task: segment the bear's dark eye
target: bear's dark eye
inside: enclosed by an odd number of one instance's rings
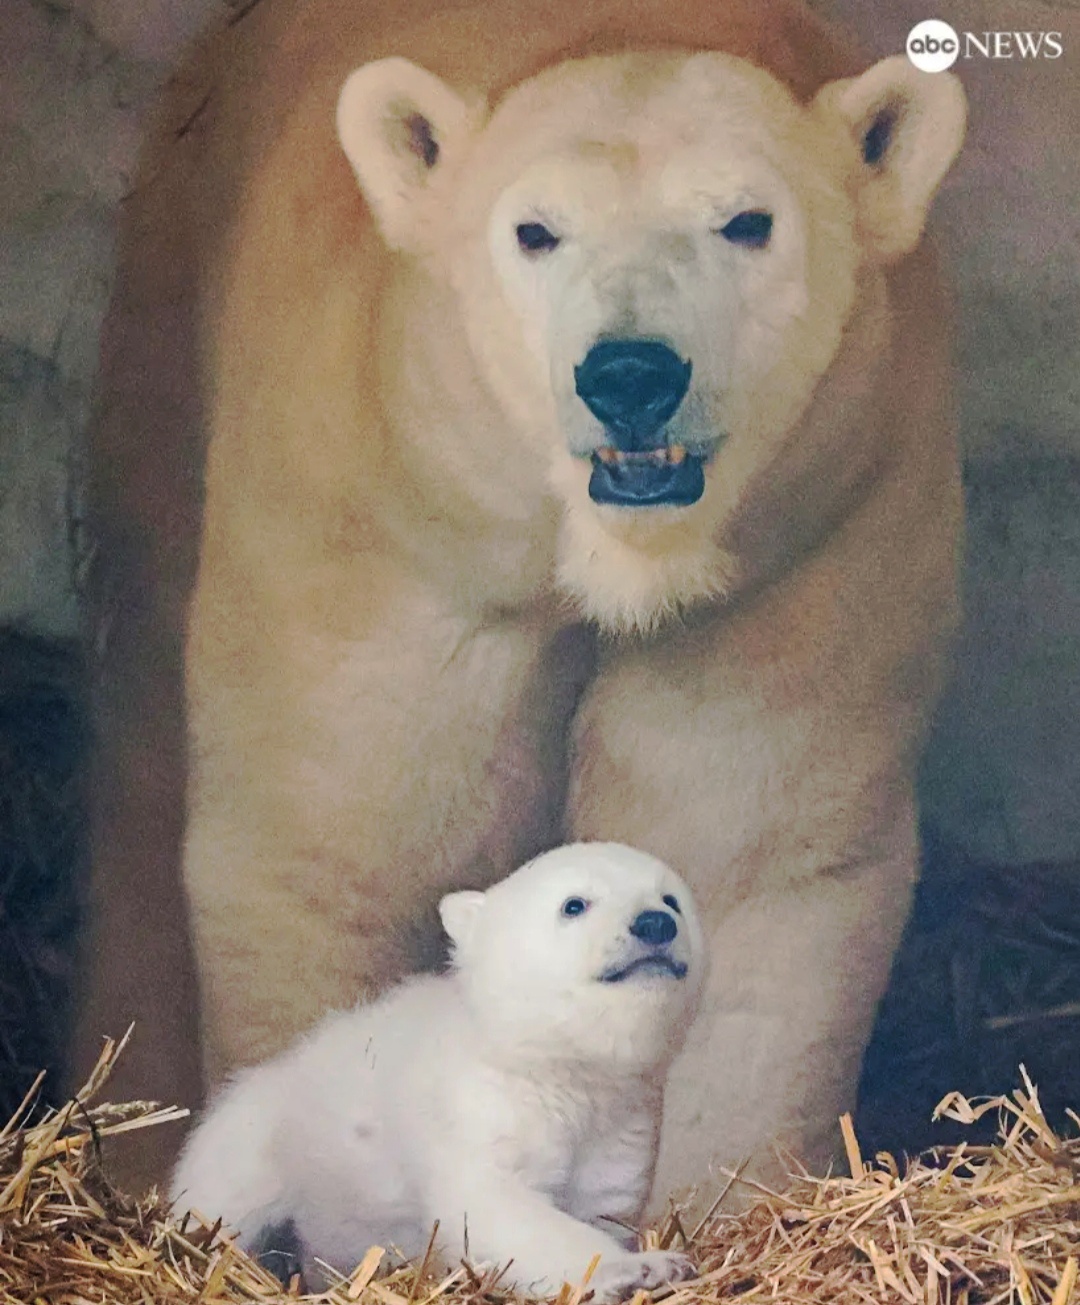
[[[516,228],[516,236],[519,247],[524,252],[530,254],[540,254],[552,252],[560,243],[560,238],[542,224],[537,222],[520,223]]]
[[[677,898],[671,894],[665,894],[662,898],[663,904],[676,913],[681,914],[681,910]]]
[[[736,215],[718,232],[730,242],[747,248],[760,249],[767,245],[771,237],[773,225],[773,215],[763,210],[747,210]]]
[[[570,897],[563,904],[561,908],[561,915],[567,918],[571,918],[582,915],[588,910],[589,904],[586,900],[580,897]]]

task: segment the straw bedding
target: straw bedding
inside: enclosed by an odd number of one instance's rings
[[[954,1092],[940,1103],[937,1113],[965,1126],[995,1114],[1001,1125],[994,1145],[959,1144],[901,1166],[887,1153],[864,1162],[850,1121],[844,1120],[850,1175],[816,1179],[797,1173],[783,1193],[754,1189],[749,1207],[737,1216],[714,1210],[694,1228],[678,1210],[644,1236],[648,1245],[686,1245],[701,1274],[669,1295],[670,1305],[789,1303],[955,1305],[1079,1305],[1078,1258],[1080,1254],[1080,1117],[1069,1112],[1069,1138],[1054,1134],[1044,1117],[1036,1090],[1024,1074],[1024,1086],[1009,1096],[974,1102]],[[380,1249],[375,1247],[353,1273],[317,1295],[303,1296],[297,1279],[286,1287],[232,1244],[223,1230],[194,1214],[171,1218],[167,1206],[153,1195],[138,1202],[111,1188],[99,1157],[101,1139],[174,1119],[184,1112],[143,1103],[98,1104],[108,1072],[122,1048],[109,1043],[84,1090],[68,1105],[30,1124],[31,1098],[0,1134],[0,1301],[31,1305],[199,1303],[318,1301],[328,1305],[510,1305],[519,1300],[494,1271],[482,1277],[465,1265],[440,1278],[426,1262],[386,1271]],[[587,1283],[564,1288],[558,1305],[576,1305],[587,1297]]]

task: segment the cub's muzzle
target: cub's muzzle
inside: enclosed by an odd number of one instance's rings
[[[603,972],[599,977],[602,982],[611,983],[621,982],[636,974],[644,972],[667,975],[676,979],[685,979],[689,968],[686,962],[676,959],[668,948],[678,935],[678,924],[674,916],[666,911],[648,909],[641,912],[629,926],[629,933],[639,944],[630,958]]]

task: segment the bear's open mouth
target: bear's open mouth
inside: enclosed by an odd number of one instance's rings
[[[664,445],[650,449],[625,451],[612,445],[604,445],[592,454],[592,471],[588,492],[594,502],[631,507],[666,506],[689,506],[700,498],[704,490],[703,457],[688,451],[684,445]]]
[[[607,970],[599,976],[601,982],[610,983],[621,982],[636,973],[646,972],[667,974],[679,980],[684,979],[688,971],[688,965],[675,959],[669,955],[661,952],[648,954],[638,957],[624,966]]]

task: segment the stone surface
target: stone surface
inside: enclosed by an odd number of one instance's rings
[[[1080,11],[1073,5],[994,0],[940,0],[930,9],[959,31],[1061,32],[1064,56],[1052,61],[961,59],[954,66],[970,98],[969,140],[936,205],[933,227],[954,281],[959,321],[959,405],[969,516],[964,590],[967,614],[954,681],[942,707],[924,766],[923,797],[927,815],[974,855],[1009,864],[1080,856],[1080,423],[1080,76]],[[874,56],[902,52],[909,29],[930,13],[921,0],[822,0],[821,9],[848,24]]]

